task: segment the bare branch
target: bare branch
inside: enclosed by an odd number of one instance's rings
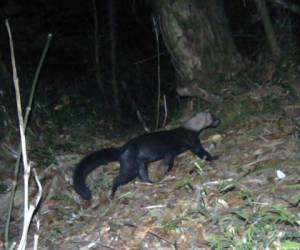
[[[18,78],[15,58],[13,42],[10,26],[8,20],[6,20],[5,23],[7,30],[9,38],[9,42],[11,55],[11,59],[13,74],[13,81],[15,89],[17,109],[17,113],[18,117],[20,133],[21,145],[22,157],[24,169],[24,175],[23,173],[24,183],[24,215],[22,236],[17,249],[20,250],[24,250],[26,247],[28,230],[33,217],[35,211],[41,199],[42,193],[42,188],[38,179],[35,170],[34,173],[36,182],[39,190],[35,205],[31,204],[29,206],[29,179],[30,175],[31,165],[28,161],[27,154],[25,132],[25,126],[22,113],[22,109],[20,93],[19,82]],[[8,241],[6,241],[6,246],[8,249]],[[28,109],[28,113],[31,111]]]
[[[199,97],[208,102],[212,103],[217,102],[221,102],[222,100],[222,98],[216,95],[209,93],[205,90],[199,87],[197,83],[196,82],[192,82],[194,83],[184,86],[186,87],[177,88],[177,93],[181,96],[189,96],[193,97],[195,96]]]
[[[36,89],[38,80],[42,66],[48,50],[52,38],[52,34],[48,34],[47,41],[45,47],[43,51],[37,68],[34,76],[33,83],[31,88],[29,100],[27,105],[26,110],[24,121],[24,134],[25,134],[29,118],[31,113],[31,109],[33,101],[34,94]],[[14,199],[16,191],[19,174],[20,168],[20,164],[22,153],[21,145],[20,144],[17,153],[17,160],[15,166],[14,177],[14,181],[10,197],[10,204],[7,217],[5,231],[5,244],[6,248],[8,248],[9,240],[9,228],[11,216],[12,211],[14,203]]]

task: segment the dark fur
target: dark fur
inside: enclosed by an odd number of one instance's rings
[[[168,166],[168,172],[172,169],[175,157],[179,154],[187,150],[191,151],[199,157],[208,161],[212,161],[214,159],[202,146],[198,138],[200,131],[193,131],[184,127],[180,127],[175,129],[166,131],[161,131],[142,135],[130,140],[124,145],[121,147],[103,149],[92,153],[83,158],[75,168],[73,179],[73,184],[76,191],[83,199],[91,199],[91,193],[86,184],[85,180],[89,173],[99,166],[114,161],[119,161],[120,165],[119,175],[114,179],[112,189],[111,197],[113,197],[118,187],[127,183],[138,177],[144,182],[151,182],[148,175],[147,163],[163,159],[164,163]],[[214,127],[218,126],[219,122],[215,117],[209,127]]]

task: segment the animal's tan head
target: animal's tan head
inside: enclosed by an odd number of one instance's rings
[[[186,122],[183,125],[183,127],[189,130],[196,131],[194,132],[199,132],[204,129],[207,128],[214,128],[218,126],[220,122],[217,118],[214,117],[211,113],[205,112],[200,112],[198,113]]]

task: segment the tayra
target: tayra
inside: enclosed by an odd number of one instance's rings
[[[73,176],[73,184],[76,191],[82,198],[87,200],[91,198],[91,192],[86,184],[86,177],[95,169],[99,166],[110,162],[117,161],[120,163],[119,175],[113,181],[111,197],[113,197],[118,187],[127,183],[138,177],[144,182],[152,182],[149,178],[147,164],[151,162],[163,159],[164,163],[168,166],[168,171],[170,171],[173,165],[175,157],[179,154],[187,150],[191,151],[199,157],[208,161],[212,161],[214,159],[202,146],[198,138],[199,133],[206,128],[219,126],[219,120],[215,118],[212,114],[205,112],[200,112],[190,119],[180,127],[175,129],[150,133],[138,136],[130,140],[124,145],[119,147],[103,149],[92,153],[83,158],[76,167]]]

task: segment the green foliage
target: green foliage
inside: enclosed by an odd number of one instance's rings
[[[255,206],[242,208],[232,209],[220,220],[219,224],[223,230],[223,235],[221,236],[212,237],[209,241],[210,246],[214,249],[222,249],[226,248],[235,249],[242,249],[273,248],[276,246],[286,247],[288,249],[293,249],[293,247],[297,246],[296,241],[300,235],[295,234],[293,231],[288,231],[285,225],[299,226],[299,217],[290,212],[285,206],[268,206],[262,207],[256,204]],[[249,197],[248,193],[245,197]]]
[[[217,188],[219,192],[224,194],[225,193],[229,192],[235,189],[235,184],[236,186],[235,182],[231,181],[224,181],[220,183]]]
[[[300,202],[300,193],[297,194],[293,196],[289,198],[291,199],[289,199],[291,204],[295,206],[298,206]]]
[[[205,164],[202,160],[198,159],[192,159],[194,160],[190,161],[191,170],[188,172],[193,172],[193,171],[197,173],[200,177],[202,175],[204,171],[203,172],[203,168]]]
[[[185,215],[178,217],[175,218],[171,220],[165,225],[165,229],[169,231],[176,231],[180,230],[180,226],[183,221],[186,220],[186,213]]]
[[[77,203],[74,201],[75,200],[68,195],[61,193],[56,193],[55,195],[51,196],[51,200],[57,201],[61,201],[66,205],[72,206],[76,205],[77,207]]]
[[[230,247],[230,245],[231,245],[229,240],[224,237],[218,236],[214,236],[216,237],[210,238],[208,241],[209,246],[210,244],[211,249],[216,250],[222,250]]]
[[[107,174],[105,173],[107,172],[103,172],[100,177],[101,178],[96,180],[98,181],[94,182],[95,184],[96,189],[108,190],[110,189],[112,185],[112,181],[113,177]]]
[[[195,189],[194,188],[191,182],[191,179],[189,178],[185,178],[181,180],[175,182],[174,187],[174,189],[179,189],[183,188],[187,190],[187,191],[191,191]]]
[[[300,249],[300,243],[298,242],[286,240],[287,241],[282,242],[281,246],[281,250],[295,250]]]
[[[219,130],[221,131],[227,128],[242,122],[248,119],[253,115],[258,113],[257,106],[255,106],[253,102],[250,100],[248,96],[241,96],[233,100],[225,100],[222,106],[222,110],[217,114],[218,118],[222,121],[219,128],[217,128],[218,132]]]
[[[248,205],[252,203],[254,200],[254,195],[252,191],[250,191],[252,190],[248,188],[244,188],[240,191],[240,195],[242,199],[246,200]]]
[[[41,165],[47,166],[52,163],[57,163],[56,159],[57,151],[51,147],[54,145],[50,145],[47,147],[43,148],[43,147],[35,149],[30,152],[31,157],[34,159],[38,159]]]

